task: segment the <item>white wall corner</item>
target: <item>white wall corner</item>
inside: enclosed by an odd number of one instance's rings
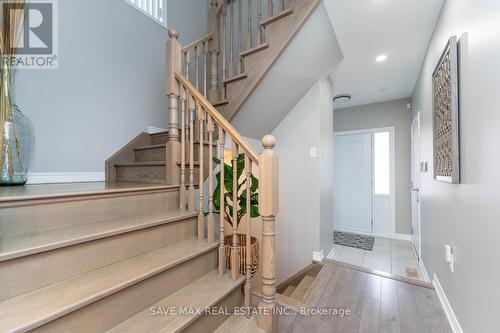
[[[322,249],[321,251],[317,252],[318,251],[313,251],[313,261],[320,262],[324,259],[324,250]]]
[[[105,181],[105,172],[81,172],[79,173],[29,173],[28,178],[27,184],[43,184],[66,183],[89,182],[100,182]]]
[[[427,282],[431,282],[431,280],[429,276],[424,263],[422,259],[420,257],[419,263],[419,267],[421,271],[423,279]]]
[[[433,281],[432,281],[438,295],[440,301],[445,312],[452,329],[453,333],[464,333],[453,310],[437,277],[435,273],[433,276]]]
[[[149,126],[147,129],[147,133],[149,134],[153,134],[160,133],[168,131],[167,129],[160,128]]]

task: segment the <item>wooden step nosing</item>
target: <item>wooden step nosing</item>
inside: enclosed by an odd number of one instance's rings
[[[244,73],[228,78],[224,80],[223,81],[224,84],[228,84],[234,82],[244,79],[248,76],[247,73]]]
[[[139,223],[118,229],[80,236],[79,237],[69,238],[61,241],[49,243],[24,249],[16,250],[4,253],[0,253],[0,262],[6,261],[23,257],[30,255],[42,253],[54,250],[81,244],[97,240],[111,237],[154,227],[177,222],[195,217],[199,214],[195,212],[191,212],[191,213],[165,219],[160,219],[144,223]]]
[[[166,144],[154,144],[156,145],[151,145],[143,146],[135,148],[134,147],[134,151],[149,150],[163,148],[167,147],[166,146]]]
[[[292,14],[293,13],[293,9],[291,8],[286,10],[285,10],[267,19],[260,22],[260,24],[262,27],[266,27],[266,26],[278,21]]]
[[[244,58],[245,57],[258,52],[262,50],[267,49],[269,46],[268,42],[261,44],[252,48],[248,49],[240,54],[240,57]]]
[[[213,104],[214,108],[215,107],[228,104],[229,103],[228,99],[222,99],[224,100],[220,100],[214,103]]]
[[[147,194],[152,194],[179,190],[179,185],[164,185],[158,184],[158,186],[152,186],[141,188],[122,189],[110,190],[100,190],[84,192],[72,193],[49,194],[45,195],[35,195],[27,197],[13,197],[2,199],[0,201],[0,209],[5,208],[10,208],[28,206],[50,204],[64,202],[85,201],[97,199],[102,199],[114,197],[118,197]],[[137,183],[141,183],[139,180]]]
[[[159,137],[168,135],[169,131],[167,130],[166,131],[150,134],[148,134],[152,137]]]
[[[204,254],[214,250],[219,246],[219,243],[207,244],[207,247],[198,250],[157,267],[120,283],[114,285],[94,294],[66,306],[57,311],[47,314],[41,318],[22,324],[20,326],[10,329],[6,329],[0,325],[0,329],[5,329],[6,332],[24,332],[32,330],[93,303],[116,293],[129,287],[161,273],[171,269]],[[150,253],[146,253],[100,269],[84,274],[80,277],[87,276],[102,270],[108,269],[112,266],[122,265],[126,262],[140,257],[144,257]],[[61,285],[69,281],[62,281],[56,285]],[[79,277],[69,280],[70,282],[78,280]],[[151,252],[154,252],[169,247],[167,246]],[[28,294],[36,294],[37,290]],[[7,303],[13,299],[2,302]],[[51,288],[50,286],[41,289]],[[20,297],[26,296],[22,294]]]
[[[115,163],[114,166],[117,167],[147,167],[151,166],[152,167],[160,166],[164,166],[168,163],[165,161],[154,161],[150,162],[125,162]]]

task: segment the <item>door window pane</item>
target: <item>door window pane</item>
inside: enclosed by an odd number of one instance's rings
[[[390,195],[390,132],[379,132],[374,134],[374,189],[375,195]]]

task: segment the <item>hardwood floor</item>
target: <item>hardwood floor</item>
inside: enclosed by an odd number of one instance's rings
[[[294,317],[285,316],[280,318],[280,332],[292,333],[305,332],[371,333],[380,332],[421,333],[425,332],[440,333],[451,333],[450,327],[435,290],[417,285],[369,273],[332,262],[325,265],[333,265],[333,273],[328,283],[323,288],[322,294],[315,309],[349,309],[351,315],[339,316],[332,315],[316,316],[304,316],[298,315]]]

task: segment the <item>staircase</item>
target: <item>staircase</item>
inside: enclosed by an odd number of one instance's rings
[[[273,150],[276,141],[270,135],[263,138],[264,152],[258,155],[229,122],[319,2],[315,0],[266,1],[265,9],[261,0],[248,0],[246,43],[243,40],[242,0],[213,1],[209,13],[211,33],[188,45],[179,45],[177,31],[170,29],[167,45],[166,95],[169,99],[169,131],[155,134],[141,133],[105,162],[107,183],[55,185],[10,189],[0,192],[0,332],[7,332],[226,332],[276,332],[278,320],[272,310],[276,307],[275,220],[278,210],[278,159]],[[262,298],[258,306],[263,310],[257,318],[226,315],[214,316],[204,311],[208,308],[251,306],[253,279],[250,274],[251,257],[243,256],[244,265],[239,263],[238,230],[225,223],[226,217],[237,220],[237,210],[214,211],[216,195],[241,207],[250,207],[252,175],[258,175],[259,211],[262,221],[252,222],[249,214],[244,214],[246,243],[245,252],[250,253],[251,223],[262,223],[262,235],[257,235],[262,249],[260,261]],[[232,236],[230,270],[226,269],[224,236]],[[233,174],[226,174],[213,163],[215,157],[233,167]],[[219,169],[226,185],[214,194],[216,175]],[[246,181],[240,191],[236,186],[241,178]],[[237,167],[241,162],[245,170],[240,173]],[[235,21],[235,8],[239,17]]]

